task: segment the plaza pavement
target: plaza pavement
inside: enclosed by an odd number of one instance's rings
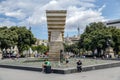
[[[58,62],[51,62],[52,69],[53,68],[60,68],[58,69],[63,68],[61,69],[68,68],[76,68],[76,62],[80,59],[82,62],[83,63],[82,66],[89,66],[103,64],[107,64],[111,63],[120,62],[120,60],[108,60],[94,59],[90,59],[84,58],[86,59],[82,58],[73,58],[69,59],[69,65],[68,63],[66,67],[65,61],[62,63],[61,64],[59,67]],[[34,67],[38,68],[43,66],[41,65],[45,62],[41,62],[39,59],[40,58],[20,58],[18,59],[14,59],[16,60],[10,59],[6,59],[0,60],[0,64],[13,65],[30,67]]]
[[[97,70],[86,72],[77,73],[71,74],[58,74],[50,73],[52,74],[47,74],[40,72],[28,71],[20,70],[12,69],[0,68],[0,80],[120,80],[120,67],[114,67],[116,68],[111,68],[107,69]]]
[[[77,72],[76,69],[76,61],[78,61],[80,59],[81,59],[81,60],[83,63],[83,71],[89,71],[93,70],[102,69],[116,67],[120,66],[120,61],[118,60],[109,60],[93,59],[85,59],[77,58],[72,58],[71,60],[70,58],[70,63],[67,65],[64,63],[61,64],[61,66],[57,65],[59,64],[55,62],[51,62],[52,70],[53,73],[66,74],[72,73],[76,73]],[[42,62],[38,59],[40,58],[19,58],[21,59],[17,59],[11,60],[13,59],[8,59],[0,60],[0,67],[8,68],[17,69],[25,70],[36,71],[40,72],[42,70],[41,66],[42,68],[42,64],[45,62]]]

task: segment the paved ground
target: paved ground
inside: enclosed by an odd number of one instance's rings
[[[65,60],[64,63],[61,64],[61,66],[58,66],[58,61],[57,63],[53,62],[53,64],[51,61],[51,63],[52,68],[62,68],[63,70],[63,68],[74,67],[76,68],[76,63],[79,59],[83,62],[83,66],[86,66],[95,65],[108,63],[107,64],[109,63],[120,62],[120,61],[112,60],[108,60],[94,59],[86,59],[76,58],[72,58],[70,59],[69,60],[69,65],[68,63],[67,67],[66,67]],[[42,64],[45,63],[40,61],[39,62],[39,58],[23,58],[19,59],[14,59],[16,60],[8,59],[0,60],[0,64],[15,65],[23,66],[27,66],[30,67],[28,66],[35,67],[42,67]],[[37,62],[33,60],[38,60]],[[30,62],[33,61],[35,62]]]
[[[12,69],[0,68],[0,80],[120,80],[120,67],[115,67],[117,68],[113,68],[98,70],[92,71],[79,73],[69,74],[64,75],[62,74],[52,74],[54,73],[50,74],[47,74],[40,72],[27,71],[21,70]]]

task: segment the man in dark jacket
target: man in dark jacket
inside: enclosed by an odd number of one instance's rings
[[[77,63],[76,62],[77,66],[77,71],[80,72],[82,71],[82,63],[79,59]]]

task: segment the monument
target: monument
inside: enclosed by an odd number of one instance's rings
[[[60,61],[60,51],[64,49],[63,47],[63,43],[64,37],[63,39],[64,35],[64,31],[66,19],[66,15],[67,11],[65,10],[46,10],[47,23],[48,29],[48,35],[49,47],[49,51],[48,56],[49,60],[58,61]]]
[[[105,54],[110,56],[110,58],[115,58],[113,48],[111,47],[107,47],[105,53]]]
[[[105,55],[107,55],[111,58],[115,58],[113,49],[110,44],[111,40],[109,38],[107,41],[107,47],[105,51]]]

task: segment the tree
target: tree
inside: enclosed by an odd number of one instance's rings
[[[118,54],[120,50],[120,29],[116,29],[115,27],[110,26],[109,28],[112,34],[112,37],[114,44],[113,48],[114,46],[114,52],[115,50],[116,54]]]
[[[27,27],[22,26],[24,27],[11,27],[10,30],[15,31],[18,35],[18,42],[17,40],[18,44],[17,44],[20,52],[22,52],[24,50],[28,49],[31,45],[35,43],[36,39],[36,37],[35,39],[31,31],[27,29],[25,28]]]
[[[0,37],[1,47],[3,48],[7,48],[13,46],[17,44],[18,36],[16,32],[10,30],[6,27],[2,27],[1,29],[0,27]]]
[[[2,48],[9,48],[9,47],[17,45],[19,49],[20,53],[21,52],[26,49],[27,49],[33,44],[36,42],[36,37],[35,39],[31,31],[25,28],[27,27],[23,26],[18,26],[20,27],[16,26],[11,26],[10,28],[6,27],[1,27],[0,30],[0,40],[2,44],[1,45]]]
[[[81,35],[81,40],[80,38],[79,44],[83,44],[81,46],[81,48],[83,48],[87,50],[91,50],[93,53],[93,55],[96,48],[98,52],[99,57],[101,54],[100,55],[102,49],[103,50],[105,51],[106,46],[107,48],[106,42],[108,38],[111,39],[111,46],[114,46],[115,41],[114,43],[112,36],[111,28],[105,26],[103,23],[99,22],[97,23],[92,23],[87,26],[84,33]]]
[[[78,47],[78,43],[74,43],[76,44],[72,44],[70,45],[64,44],[64,48],[65,52],[71,52],[75,54],[76,55],[78,55],[80,51]]]
[[[96,49],[98,53],[96,54],[99,56],[101,56],[101,51],[103,50],[104,53],[108,45],[107,43],[109,39],[110,40],[109,43],[111,47],[113,47],[114,50],[117,55],[120,51],[120,29],[118,29],[114,26],[110,26],[108,27],[101,22],[95,23],[97,22],[91,23],[89,23],[91,24],[87,25],[85,30],[83,34],[81,34],[79,42],[72,45],[64,45],[65,47],[65,51],[69,51],[75,53],[82,51],[84,52],[87,51],[92,51],[92,52],[94,56],[94,52]]]
[[[34,50],[36,50],[40,53],[44,53],[48,51],[48,47],[43,45],[39,45],[37,46],[32,46],[32,50],[36,51]]]

